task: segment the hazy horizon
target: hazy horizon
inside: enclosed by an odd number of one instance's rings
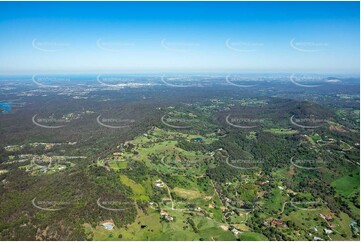
[[[0,74],[14,74],[57,73],[62,72],[75,73],[124,72],[130,73],[169,72],[213,72],[302,73],[336,73],[359,74],[359,2],[169,2],[148,3],[144,2],[37,2],[32,3],[20,2],[2,2],[0,20],[0,50],[2,54],[0,58]]]

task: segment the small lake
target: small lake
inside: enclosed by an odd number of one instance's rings
[[[1,103],[0,101],[0,108],[2,112],[3,113],[7,113],[12,109],[12,105],[11,102],[6,101],[2,101]]]

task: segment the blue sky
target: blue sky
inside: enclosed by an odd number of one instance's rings
[[[144,2],[0,2],[0,73],[7,74],[37,73],[51,72],[55,73],[142,72],[181,72],[186,71],[219,72],[306,72],[355,74],[359,72],[359,35],[359,2],[158,2],[154,3]]]

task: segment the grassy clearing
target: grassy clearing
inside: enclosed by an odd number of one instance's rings
[[[284,203],[287,199],[287,197],[285,196],[283,196],[283,194],[282,190],[277,187],[272,189],[272,195],[270,198],[267,202],[267,204],[266,208],[270,211],[279,211],[282,209],[283,201]]]
[[[317,143],[317,142],[322,140],[321,136],[317,133],[313,133],[310,135],[311,139],[315,142],[313,143]]]
[[[348,197],[360,190],[360,178],[359,171],[356,171],[352,173],[352,174],[344,176],[338,179],[331,183],[331,185],[335,187],[336,191],[341,195],[345,197]]]
[[[126,161],[110,161],[109,164],[110,168],[111,168],[116,171],[122,169],[126,169],[128,164],[128,162]]]
[[[201,192],[194,190],[189,190],[177,187],[172,190],[179,196],[185,199],[192,200],[198,198],[202,196]]]
[[[123,228],[115,228],[111,231],[105,230],[101,225],[94,228],[87,224],[84,227],[87,233],[93,234],[93,240],[125,240],[129,241],[140,240],[156,240],[160,241],[169,240],[185,240],[189,241],[202,239],[207,240],[235,240],[235,238],[230,231],[224,231],[220,228],[220,224],[215,222],[210,219],[202,217],[197,217],[178,211],[167,211],[175,220],[172,222],[167,222],[161,221],[159,211],[149,209],[147,215],[138,210],[138,215],[135,222]],[[184,222],[189,218],[194,222],[197,234],[190,225]]]
[[[250,140],[256,140],[256,135],[257,133],[255,131],[251,131],[246,134],[246,138]]]
[[[262,234],[254,232],[244,232],[239,235],[239,239],[242,241],[268,241],[268,238]]]
[[[146,197],[146,192],[145,188],[141,185],[130,179],[126,176],[124,175],[120,175],[120,182],[125,185],[128,186],[132,189],[134,195],[133,196],[134,199],[139,200],[144,200],[149,201],[149,197],[147,195]]]
[[[272,128],[270,129],[264,129],[264,132],[267,132],[278,135],[291,135],[296,134],[299,132],[296,130],[288,129],[276,128]]]

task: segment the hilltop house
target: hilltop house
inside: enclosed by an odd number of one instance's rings
[[[164,187],[164,183],[160,180],[156,180],[155,185],[158,187]]]
[[[240,231],[235,228],[234,228],[230,231],[233,232],[234,235],[237,235],[241,233],[241,231]]]
[[[321,213],[319,214],[321,218],[322,217],[324,219],[328,220],[332,220],[333,216],[332,218],[332,215],[326,215]]]
[[[286,226],[283,221],[279,220],[273,220],[272,223],[273,226],[280,227],[286,227]]]

